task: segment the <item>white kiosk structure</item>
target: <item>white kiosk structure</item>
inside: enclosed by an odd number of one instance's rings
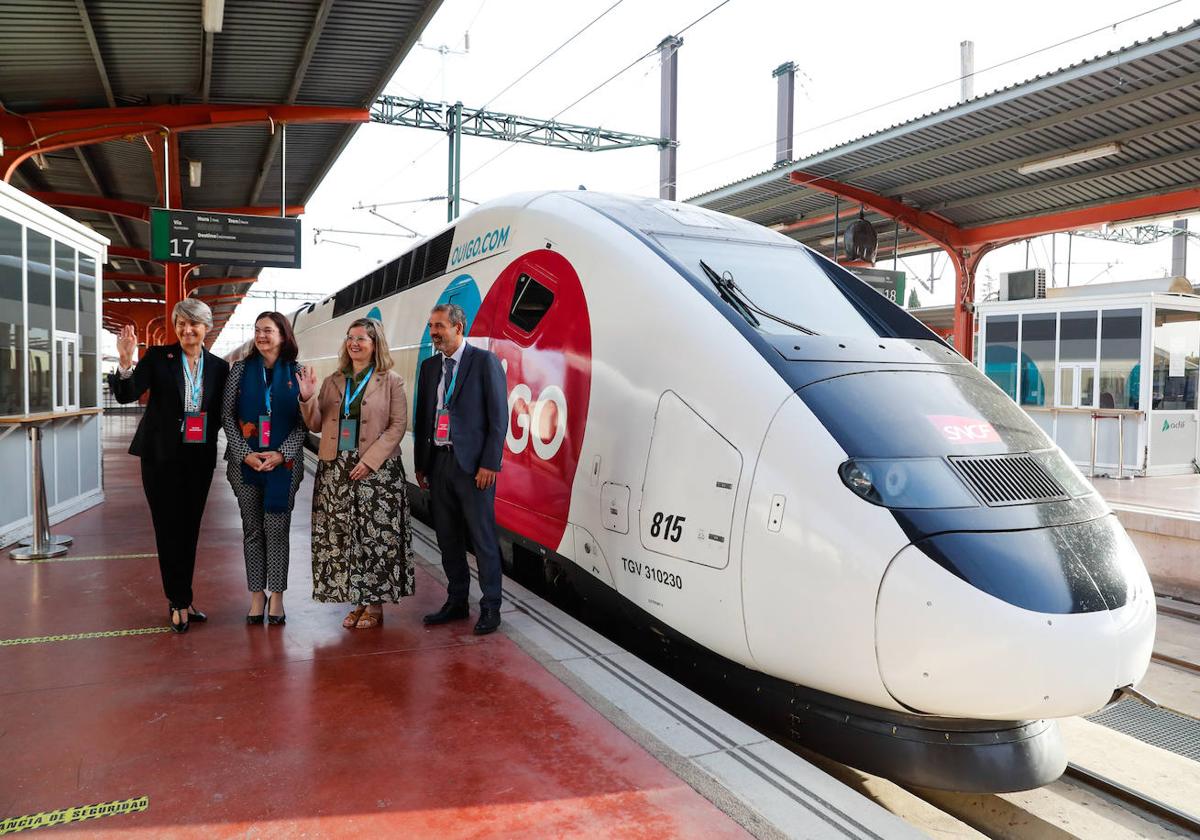
[[[12,556],[44,557],[66,551],[59,546],[44,547],[50,522],[56,522],[102,501],[99,339],[101,326],[101,268],[106,260],[109,241],[84,225],[0,181],[0,470],[6,485],[0,496],[0,547],[30,536],[35,548],[32,552],[17,550]]]
[[[1046,290],[1046,298],[979,303],[979,364],[987,376],[1016,401],[1085,472],[1114,476],[1186,474],[1198,469],[1198,375],[1200,371],[1200,298],[1184,278],[1163,279]]]

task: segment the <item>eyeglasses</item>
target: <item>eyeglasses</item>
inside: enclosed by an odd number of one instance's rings
[[[373,340],[369,337],[351,336],[347,336],[345,340],[346,344],[360,344],[369,343]]]
[[[273,335],[278,334],[278,330],[273,327],[268,327],[266,328],[255,328],[254,333],[256,336],[261,335]]]

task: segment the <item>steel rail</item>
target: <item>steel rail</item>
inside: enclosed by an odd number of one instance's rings
[[[1195,835],[1200,835],[1200,818],[1132,789],[1121,783],[1070,762],[1060,780],[1066,780],[1077,785],[1089,787],[1135,812],[1156,822],[1165,823]]]

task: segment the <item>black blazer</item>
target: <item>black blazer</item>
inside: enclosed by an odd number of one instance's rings
[[[117,373],[109,374],[109,386],[118,403],[136,402],[145,391],[150,391],[147,407],[131,443],[129,453],[149,460],[166,461],[177,459],[185,446],[204,450],[215,467],[217,434],[222,425],[221,417],[224,390],[229,370],[227,362],[205,350],[201,410],[207,412],[207,436],[204,444],[183,444],[181,428],[184,414],[185,398],[183,371],[183,354],[180,344],[150,347],[135,366],[132,377],[123,380]]]
[[[469,344],[465,348],[449,404],[452,441],[456,458],[461,469],[474,476],[480,467],[500,471],[508,421],[507,387],[505,374],[497,355]],[[442,376],[443,355],[436,351],[433,356],[422,363],[418,377],[418,389],[414,423],[414,453],[415,469],[426,474],[430,472],[433,449],[433,427],[437,404],[438,381]]]

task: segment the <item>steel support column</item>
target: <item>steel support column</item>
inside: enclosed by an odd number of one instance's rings
[[[661,91],[660,136],[670,142],[660,148],[660,178],[659,193],[661,199],[676,200],[677,154],[677,103],[678,51],[684,41],[680,38],[671,36],[664,39],[658,46],[661,62]]]
[[[448,164],[447,203],[447,221],[452,222],[460,215],[461,152],[463,113],[463,106],[460,101],[449,109],[447,116]]]

